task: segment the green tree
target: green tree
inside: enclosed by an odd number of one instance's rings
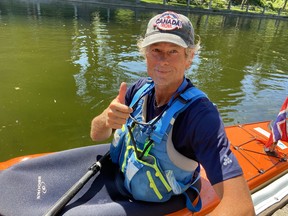
[[[212,0],[210,0],[208,5],[208,9],[212,9]]]
[[[285,1],[283,8],[283,12],[286,8],[287,2],[288,0],[285,0]]]

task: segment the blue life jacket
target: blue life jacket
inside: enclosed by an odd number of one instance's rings
[[[150,78],[135,94],[130,105],[133,109],[133,112],[128,119],[126,123],[122,128],[115,131],[113,140],[110,149],[111,158],[113,162],[119,164],[120,168],[124,175],[125,180],[124,184],[126,189],[130,192],[134,199],[139,200],[153,202],[164,202],[170,199],[172,195],[183,194],[189,199],[185,191],[189,188],[193,188],[193,185],[200,177],[199,173],[200,167],[199,163],[179,153],[174,147],[172,140],[173,125],[178,115],[182,112],[198,98],[208,97],[203,92],[194,87],[189,88],[185,90],[188,82],[185,78],[183,82],[167,105],[163,113],[148,122],[145,121],[148,94],[154,87],[154,83]],[[202,205],[200,198],[197,204],[193,206],[190,200],[186,202],[187,208],[194,212],[200,210]],[[198,192],[197,188],[194,188]]]

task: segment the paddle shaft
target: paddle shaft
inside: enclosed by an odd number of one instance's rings
[[[101,168],[104,161],[109,158],[110,154],[109,150],[105,155],[100,158],[99,161],[95,162],[88,170],[85,175],[68,190],[55,204],[51,207],[47,213],[42,216],[54,216],[62,210],[65,206],[81,189]]]

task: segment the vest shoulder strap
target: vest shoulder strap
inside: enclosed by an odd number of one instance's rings
[[[137,91],[133,97],[133,98],[129,106],[132,107],[138,102],[141,97],[145,95],[154,87],[154,83],[151,78],[148,78],[147,83],[146,83]]]
[[[170,131],[175,121],[177,116],[182,112],[190,105],[195,101],[200,98],[208,98],[206,94],[197,88],[196,87],[192,87],[188,89],[184,92],[185,93],[180,94],[173,102],[171,106],[163,113],[161,120],[156,123],[156,127],[154,131],[151,136],[152,139],[157,142],[161,142],[162,139],[164,134],[169,134]]]

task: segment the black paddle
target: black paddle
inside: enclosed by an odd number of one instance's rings
[[[42,216],[55,216],[59,211],[63,209],[68,202],[78,193],[81,189],[90,179],[92,177],[100,170],[105,160],[109,159],[110,153],[109,151],[97,161],[88,169],[87,173],[66,192],[55,204],[51,207],[47,213]]]

